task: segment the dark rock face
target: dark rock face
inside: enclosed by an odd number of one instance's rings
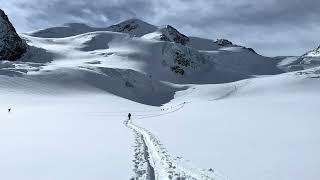
[[[116,25],[112,25],[110,28],[117,32],[129,32],[133,30],[138,28],[139,26],[134,20],[130,20],[125,23],[120,23]]]
[[[320,46],[304,54],[302,57],[316,57],[314,56],[320,57]]]
[[[183,44],[181,45],[185,45],[188,41],[189,43],[189,38],[185,35],[181,33],[177,30],[171,26],[169,25],[167,25],[166,28],[161,29],[162,34],[160,36],[160,40],[165,41],[173,42]]]
[[[251,52],[255,54],[258,54],[253,50],[255,49],[249,48],[244,48]]]
[[[181,46],[180,48],[173,50],[173,58],[174,60],[172,64],[171,65],[170,69],[177,74],[184,75],[185,75],[189,72],[200,70],[202,65],[206,64],[205,59],[206,58],[196,51],[191,49],[190,48],[185,46]]]
[[[182,75],[184,75],[184,71],[181,67],[177,66],[173,66],[175,67],[171,67],[171,70],[176,73]]]
[[[182,75],[186,74],[185,73],[182,67],[179,66],[188,67],[189,67],[191,63],[191,59],[185,56],[187,55],[184,54],[180,51],[176,51],[175,54],[175,58],[174,63],[176,64],[178,64],[172,67],[171,68],[172,71],[178,74]]]
[[[186,55],[179,51],[177,51],[176,54],[175,63],[179,64],[180,65],[185,67],[189,67],[191,63],[191,59],[187,57],[186,56]]]
[[[14,61],[18,59],[22,56],[22,54],[26,52],[27,46],[26,42],[20,38],[15,29],[10,22],[8,18],[4,12],[0,8],[0,60],[7,60]]]
[[[225,39],[219,39],[215,41],[215,43],[221,46],[233,45],[231,44],[233,43]]]
[[[113,25],[107,28],[107,30],[115,32],[127,33],[128,34],[131,36],[135,36],[140,37],[144,35],[155,31],[157,28],[154,26],[138,19],[130,19],[114,25]]]
[[[126,81],[125,84],[126,87],[134,88],[134,85],[128,81]]]

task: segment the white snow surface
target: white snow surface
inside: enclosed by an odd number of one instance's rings
[[[66,28],[56,27],[29,34],[21,35],[29,45],[27,53],[17,62],[0,61],[0,179],[11,180],[121,179],[152,180],[172,179],[261,180],[269,179],[282,180],[319,179],[320,157],[318,153],[320,149],[319,117],[318,108],[320,104],[320,68],[316,66],[306,70],[284,73],[296,59],[276,59],[261,56],[243,47],[232,45],[222,47],[209,40],[191,37],[185,46],[172,42],[159,41],[156,27],[137,20],[131,20],[108,29],[93,29],[80,24],[68,24]],[[174,73],[171,67],[179,66],[184,70],[184,74]],[[128,120],[127,115],[130,111],[132,119]],[[132,29],[137,23],[142,29],[136,28]]]
[[[174,99],[167,106],[183,101],[187,103],[184,108],[174,113],[162,116],[156,116],[149,119],[136,119],[137,123],[153,132],[166,146],[171,153],[181,156],[202,167],[212,168],[223,174],[228,179],[252,180],[257,179],[265,180],[270,179],[318,179],[320,175],[318,169],[320,165],[320,158],[317,154],[320,150],[320,145],[319,141],[320,135],[318,131],[320,124],[318,115],[320,79],[319,70],[312,70],[303,72],[250,79],[228,84],[214,85],[196,85],[189,89],[177,93]]]
[[[0,143],[1,147],[0,154],[0,179],[15,180],[22,179],[31,180],[36,180],[53,179],[57,180],[72,179],[129,179],[131,166],[130,161],[132,158],[133,135],[122,124],[128,110],[139,109],[145,108],[144,106],[115,96],[106,94],[99,90],[83,86],[70,85],[70,87],[58,85],[33,82],[20,78],[9,78],[1,76],[0,81],[1,86],[0,91],[0,96],[1,100],[0,107]],[[9,113],[5,110],[10,107],[13,110]]]

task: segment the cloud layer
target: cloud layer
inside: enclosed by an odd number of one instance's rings
[[[225,38],[239,44],[254,48],[258,52],[264,55],[272,56],[281,55],[299,55],[319,45],[320,43],[320,13],[319,9],[320,5],[320,1],[310,0],[261,0],[257,1],[245,0],[214,0],[210,1],[206,0],[110,0],[53,0],[49,1],[37,0],[0,0],[1,7],[7,13],[19,32],[23,32],[62,24],[68,22],[82,22],[94,26],[107,26],[129,18],[135,17],[156,25],[171,24],[187,35],[199,36],[212,39]]]

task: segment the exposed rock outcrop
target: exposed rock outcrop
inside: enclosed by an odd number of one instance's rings
[[[131,36],[135,36],[139,37],[152,32],[156,31],[157,27],[147,23],[138,19],[130,19],[114,25],[113,25],[107,28],[109,31],[125,33],[129,34]]]
[[[160,31],[162,34],[160,36],[160,40],[165,41],[173,42],[183,44],[181,45],[185,45],[188,41],[189,43],[189,37],[181,33],[176,29],[169,25],[168,25],[164,28],[160,29]]]
[[[310,51],[299,57],[291,69],[294,68],[296,68],[297,69],[292,69],[294,70],[298,69],[297,68],[304,69],[312,68],[320,65],[320,46]],[[302,67],[299,67],[300,65]],[[296,67],[297,65],[298,67]]]
[[[217,44],[221,46],[224,46],[233,45],[232,42],[228,41],[230,40],[222,39],[218,39],[214,42]]]
[[[9,20],[6,14],[0,8],[0,60],[7,60],[14,61],[18,59],[22,56],[22,54],[26,52],[27,46],[26,42],[20,38],[15,29]]]

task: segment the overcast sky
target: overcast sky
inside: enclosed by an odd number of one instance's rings
[[[320,45],[320,0],[0,0],[0,8],[5,11],[16,28],[18,32],[25,32],[51,26],[59,25],[68,22],[81,22],[86,23],[92,26],[108,26],[114,23],[131,18],[138,18],[155,25],[162,25],[169,24],[175,27],[181,32],[187,35],[199,36],[211,39],[225,38],[237,44],[254,48],[258,53],[269,56],[288,55],[300,55]]]

